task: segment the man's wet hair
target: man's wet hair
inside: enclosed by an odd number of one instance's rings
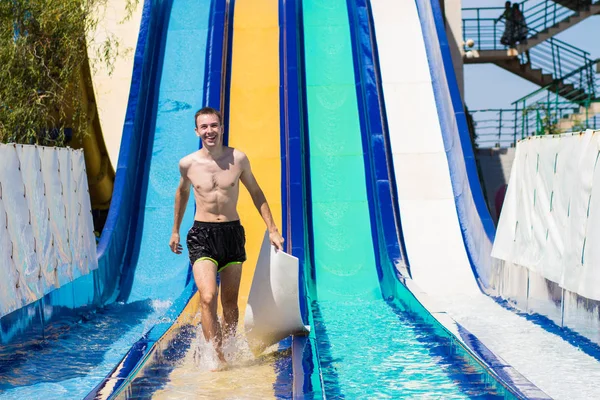
[[[194,119],[196,128],[198,127],[197,124],[197,118],[202,115],[216,115],[219,121],[220,126],[222,123],[222,119],[221,115],[219,111],[211,107],[204,107],[196,112],[195,115]]]

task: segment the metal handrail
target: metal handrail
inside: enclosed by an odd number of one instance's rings
[[[555,38],[551,38],[521,53],[518,57],[522,65],[527,64],[533,69],[539,69],[545,74],[549,74],[554,78],[547,87],[554,88],[562,86],[556,81],[557,77],[564,77],[573,71],[592,62],[589,52],[578,48],[570,44]],[[475,39],[479,50],[492,49],[507,48],[499,42],[506,28],[502,15],[498,18],[480,18],[484,10],[497,12],[505,9],[494,7],[485,8],[470,8],[465,10],[475,10],[477,14],[477,19],[464,18],[463,21],[465,38],[473,35],[469,27],[470,22],[475,22],[477,30]],[[590,80],[588,75],[587,79],[573,80],[563,83],[573,85],[577,90],[595,96],[595,88],[590,86]],[[465,48],[468,57],[469,46],[466,38]],[[535,29],[529,28],[528,34],[536,34]],[[522,5],[535,0],[529,0],[522,3]],[[579,96],[578,92],[573,94]]]
[[[475,142],[476,148],[499,148],[514,147],[518,141],[530,136],[550,134],[587,129],[600,129],[600,114],[586,115],[584,119],[564,129],[560,129],[560,122],[567,116],[576,112],[571,103],[564,103],[554,110],[549,110],[542,108],[487,109],[477,110],[471,110],[470,114],[473,120]]]
[[[576,11],[550,0],[525,0],[519,3],[520,9],[528,28],[527,39],[544,31],[577,14],[581,11],[592,5],[599,4],[600,0],[573,0],[576,4]],[[478,35],[482,27],[481,21],[493,21],[495,24],[503,18],[505,8],[501,7],[471,7],[462,9],[463,15],[467,14],[466,18],[463,18],[463,28],[466,28],[466,21],[478,21],[477,25]],[[479,50],[483,50],[488,49],[479,47]],[[462,29],[465,32],[469,29]],[[465,36],[465,40],[469,37]],[[475,14],[471,16],[468,14]]]
[[[594,65],[600,64],[600,58],[590,60],[583,65],[568,73],[560,77],[555,79],[550,83],[512,102],[511,105],[515,105],[520,102],[526,101],[536,96],[541,93],[551,92],[553,87],[556,87],[557,83],[562,82],[567,82],[579,74],[585,77],[585,80],[589,87],[585,92],[595,98],[597,97],[596,88],[597,84],[594,78]]]

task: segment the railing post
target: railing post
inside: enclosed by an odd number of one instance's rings
[[[502,124],[502,117],[503,111],[504,110],[500,109],[499,116],[498,137],[498,146],[500,147],[501,140]]]
[[[558,118],[559,110],[559,91],[557,87],[555,98],[555,110],[557,118]],[[557,121],[558,123],[558,120]]]
[[[561,48],[557,46],[557,51],[556,49],[557,56],[557,60],[556,60],[558,64],[558,73],[554,76],[558,77],[560,77],[564,74],[562,72],[561,53]]]
[[[551,49],[553,64],[553,70],[556,77],[556,61],[555,50],[555,46],[553,42],[553,38],[550,38],[549,41],[550,47],[551,45]]]
[[[480,11],[481,10],[477,9],[477,39],[478,47],[481,51],[481,29],[480,25],[481,23],[480,15]],[[495,47],[495,44],[494,45]]]
[[[514,119],[513,132],[513,146],[516,147],[517,135],[517,126],[518,122],[517,119],[518,107],[518,103],[515,103]]]
[[[525,121],[525,117],[526,119],[528,114],[526,111],[526,100],[523,100],[522,115],[522,130],[521,139],[524,139],[525,135],[525,125],[526,127]]]

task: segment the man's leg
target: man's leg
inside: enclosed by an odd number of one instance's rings
[[[239,317],[238,300],[238,296],[242,271],[242,263],[237,263],[235,264],[230,264],[220,272],[221,284],[221,303],[223,308],[224,324],[224,334],[230,336],[235,336],[237,326]]]
[[[222,350],[222,339],[221,330],[217,316],[217,300],[218,296],[216,279],[217,267],[214,262],[207,260],[197,260],[193,266],[193,270],[194,278],[199,292],[201,311],[201,323],[204,336],[206,341],[212,342],[215,347],[217,355],[221,361],[225,362]]]

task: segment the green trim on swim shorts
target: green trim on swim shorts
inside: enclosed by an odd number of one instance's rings
[[[231,265],[239,264],[243,264],[243,262],[235,261],[234,262],[230,262],[226,264],[226,265],[219,269],[218,270],[217,272],[221,272],[222,271],[226,268]]]
[[[199,261],[201,261],[208,260],[212,262],[218,267],[218,262],[214,259],[210,257],[199,257],[194,263],[194,264]]]

